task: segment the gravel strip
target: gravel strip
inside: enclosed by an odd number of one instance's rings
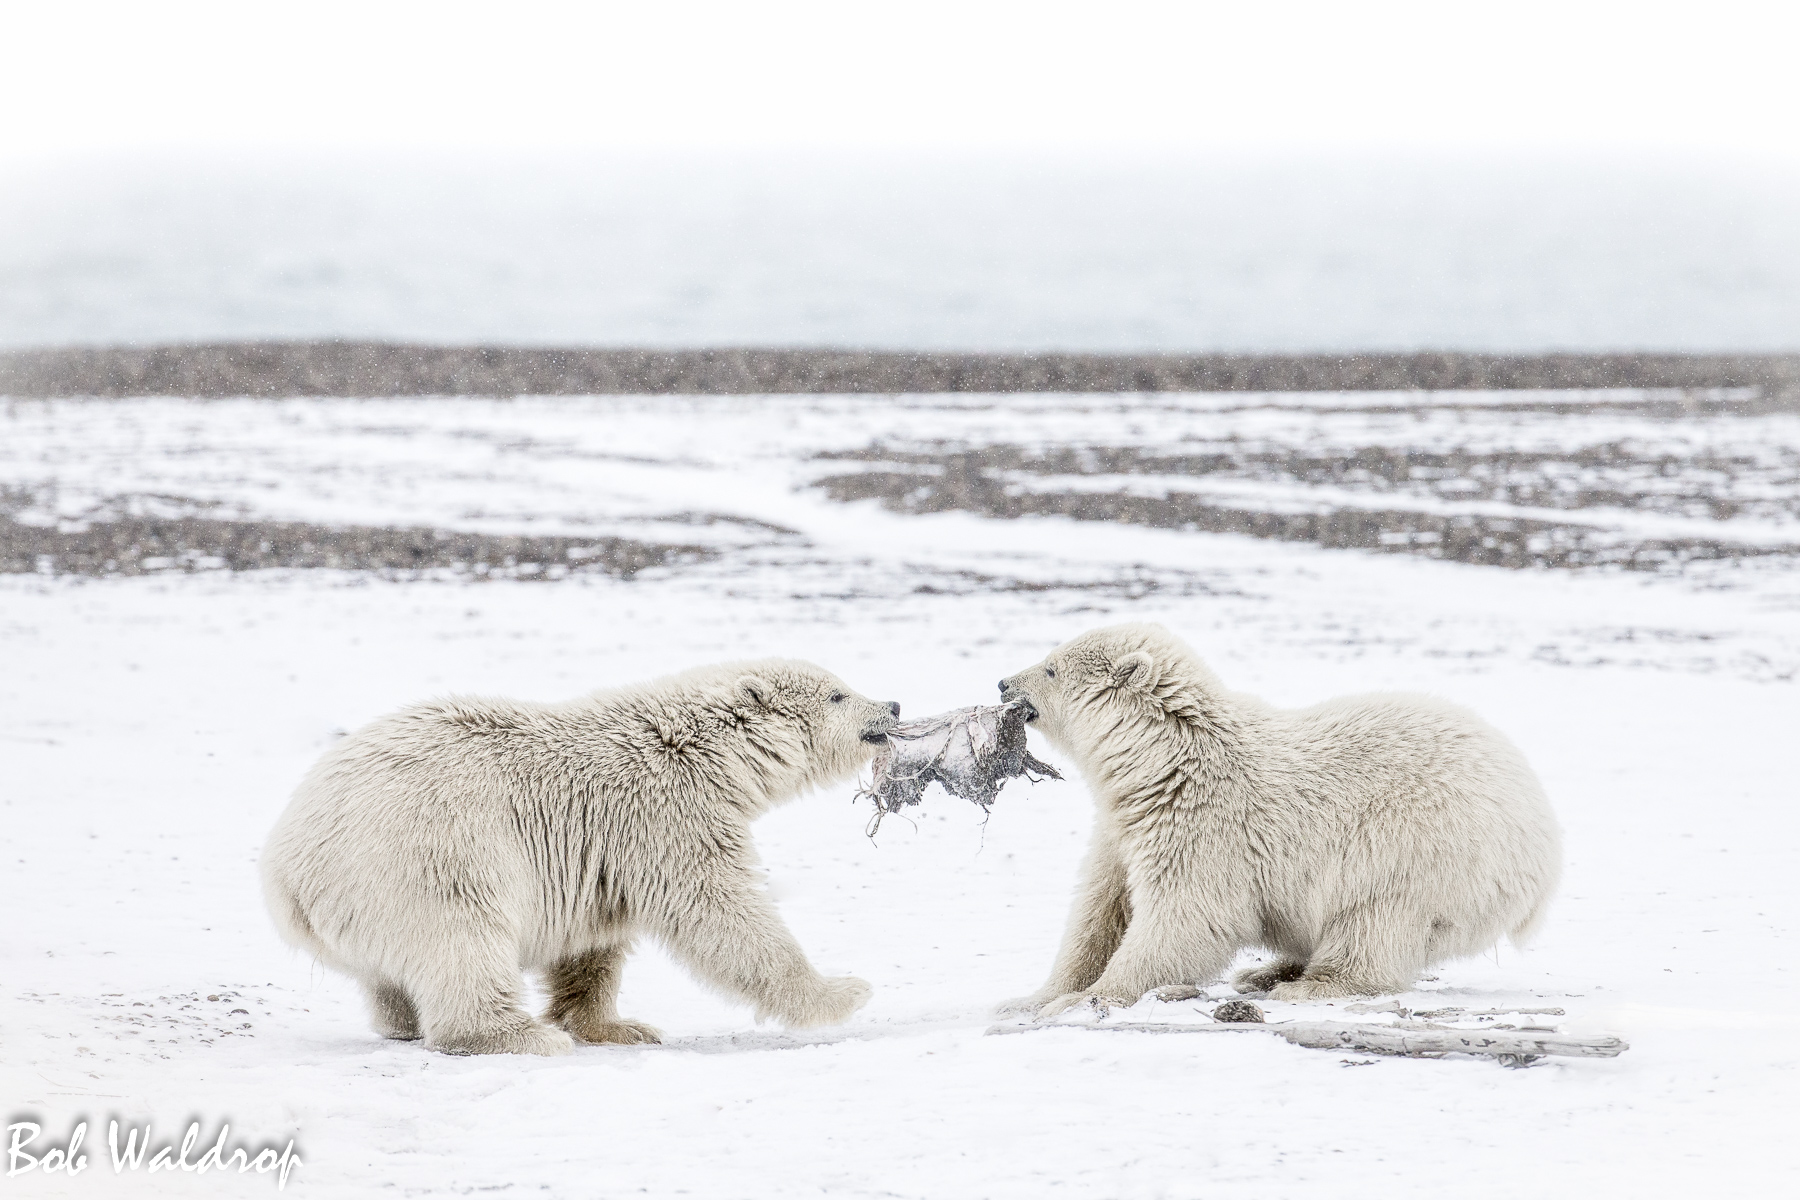
[[[628,580],[647,568],[691,564],[717,558],[717,550],[700,546],[659,544],[614,537],[520,537],[414,527],[325,526],[302,523],[181,517],[172,519],[124,517],[70,529],[22,523],[0,513],[0,572],[109,577],[212,570],[329,569],[373,572],[388,578],[411,578],[445,570],[462,577],[543,580],[590,572]]]
[[[1761,410],[1800,411],[1800,355],[1567,354],[1538,356],[1450,353],[1312,355],[920,353],[831,349],[735,348],[683,350],[445,346],[321,341],[41,349],[0,353],[0,396],[343,396],[984,392],[1367,391],[1643,388],[1757,388]]]

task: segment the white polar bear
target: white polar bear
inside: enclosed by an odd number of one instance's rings
[[[1474,714],[1432,697],[1395,694],[1352,695],[1300,710],[1283,710],[1225,688],[1188,647],[1159,625],[1135,624],[1090,631],[1000,684],[1004,699],[1029,703],[1028,721],[1076,761],[1099,808],[1080,887],[1050,979],[1038,992],[1003,1007],[1048,1017],[1087,1000],[1128,1005],[1158,985],[1212,983],[1243,946],[1266,946],[1280,957],[1268,966],[1238,973],[1236,987],[1288,1001],[1405,991],[1431,963],[1481,953],[1508,932],[1518,942],[1541,920],[1560,873],[1560,833],[1540,785],[1518,750]]]
[[[812,968],[765,893],[751,837],[750,822],[777,803],[853,775],[885,740],[900,706],[868,700],[819,667],[797,661],[769,660],[716,666],[558,704],[458,697],[411,707],[373,723],[338,743],[308,774],[272,834],[262,860],[267,903],[287,939],[363,982],[379,1032],[448,1052],[556,1054],[571,1049],[570,1033],[588,1042],[655,1042],[658,1032],[615,1012],[622,960],[639,933],[655,937],[704,981],[795,1027],[840,1022],[865,1003],[871,990],[860,978],[823,978]],[[521,969],[544,969],[552,998],[542,1023],[520,1007]]]

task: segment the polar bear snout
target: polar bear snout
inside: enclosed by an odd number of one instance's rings
[[[860,735],[862,741],[877,745],[886,745],[889,734],[898,722],[901,709],[900,703],[891,701],[879,706],[886,708],[884,713],[876,716]]]
[[[1002,679],[998,685],[1003,705],[1015,703],[1022,705],[1024,710],[1024,720],[1028,723],[1036,722],[1040,715],[1038,708],[1024,692],[1015,687],[1011,679]]]

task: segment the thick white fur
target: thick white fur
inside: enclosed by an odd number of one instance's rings
[[[1038,992],[1004,1007],[1048,1017],[1089,999],[1127,1005],[1161,984],[1214,982],[1241,947],[1263,946],[1280,956],[1270,966],[1238,973],[1236,986],[1287,1001],[1403,991],[1433,962],[1482,953],[1506,933],[1521,941],[1542,917],[1560,874],[1560,832],[1538,781],[1516,747],[1472,713],[1432,697],[1401,694],[1354,695],[1288,711],[1226,689],[1188,647],[1159,625],[1136,624],[1092,630],[1000,685],[1007,699],[1028,700],[1039,714],[1031,724],[1076,762],[1098,803],[1094,833],[1069,923],[1050,978]]]
[[[868,760],[898,709],[860,697],[830,673],[806,662],[770,660],[722,665],[553,705],[486,698],[453,698],[421,704],[381,719],[340,741],[308,774],[273,832],[262,860],[267,901],[286,939],[363,982],[379,1031],[453,1053],[559,1053],[571,1048],[570,1032],[588,1042],[655,1042],[656,1030],[616,1015],[621,960],[639,933],[659,939],[702,980],[795,1027],[840,1022],[867,1001],[871,989],[859,978],[823,978],[813,969],[768,898],[758,870],[749,824],[772,806],[852,775]],[[544,969],[552,1000],[542,1022],[520,1008],[521,969]]]

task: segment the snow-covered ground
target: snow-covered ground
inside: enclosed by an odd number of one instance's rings
[[[1039,1197],[1688,1195],[1800,1183],[1785,1145],[1800,1107],[1800,1057],[1787,1034],[1796,1012],[1800,572],[1785,554],[1670,572],[1526,571],[1088,520],[902,512],[833,500],[813,482],[866,464],[814,455],[929,444],[1154,448],[1226,438],[1235,419],[1286,445],[1648,445],[1670,463],[1749,462],[1731,479],[1689,481],[1746,503],[1712,525],[1723,540],[1791,541],[1795,418],[1733,415],[1652,422],[1606,408],[1514,413],[1505,437],[1479,396],[1401,412],[1302,397],[944,397],[8,403],[0,412],[0,479],[17,519],[48,529],[162,510],[245,519],[627,538],[709,546],[717,557],[636,573],[472,582],[467,572],[161,571],[130,577],[0,574],[0,904],[0,1113],[56,1135],[90,1121],[86,1175],[9,1179],[18,1195],[260,1193],[276,1183],[110,1170],[104,1121],[155,1119],[159,1144],[191,1121],[300,1153],[288,1190],[305,1195]],[[1120,619],[1159,619],[1186,635],[1232,684],[1292,705],[1377,687],[1435,691],[1475,707],[1522,744],[1543,776],[1567,829],[1567,879],[1538,943],[1447,966],[1397,1002],[1411,1009],[1564,1009],[1489,1021],[1623,1034],[1631,1048],[1615,1060],[1550,1059],[1520,1071],[1473,1059],[1393,1059],[1301,1049],[1271,1037],[1159,1036],[1078,1028],[989,1037],[995,1003],[1035,988],[1049,967],[1090,816],[1080,780],[1010,785],[990,815],[933,793],[914,822],[889,818],[873,842],[850,786],[795,802],[757,827],[774,895],[817,966],[869,979],[875,999],[845,1027],[796,1035],[759,1027],[645,945],[629,963],[620,1010],[664,1029],[662,1047],[584,1047],[566,1059],[450,1058],[374,1037],[353,987],[279,944],[262,909],[253,865],[263,837],[303,769],[339,732],[406,702],[453,690],[550,699],[716,659],[794,653],[918,714],[990,699],[996,681],[1083,628]],[[1700,522],[1677,502],[1564,510],[1569,520]],[[1210,1002],[1144,1003],[1101,1022],[1199,1022]],[[1270,1007],[1270,1019],[1391,1020],[1324,1004]],[[1442,490],[1406,485],[1383,503],[1444,504]]]

